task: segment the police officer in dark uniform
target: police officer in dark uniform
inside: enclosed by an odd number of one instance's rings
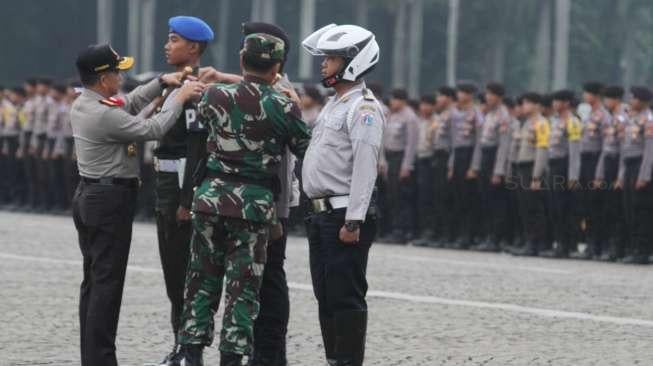
[[[80,320],[81,364],[87,366],[117,365],[115,350],[115,340],[123,287],[131,239],[132,226],[139,182],[139,165],[134,142],[161,138],[172,127],[182,111],[183,104],[191,98],[199,96],[205,86],[198,82],[190,82],[184,85],[177,94],[160,113],[148,119],[133,116],[160,94],[163,88],[169,85],[180,85],[180,74],[163,75],[147,84],[137,88],[122,99],[112,97],[118,93],[122,80],[121,71],[129,69],[133,64],[133,59],[119,56],[109,45],[91,45],[79,55],[76,62],[80,77],[85,89],[71,107],[71,121],[81,179],[74,196],[73,215],[84,263],[84,279],[81,285],[79,310]]]
[[[197,115],[195,102],[187,101],[183,107],[183,111],[171,129],[163,136],[154,152],[155,160],[155,189],[156,195],[155,212],[160,256],[167,293],[171,306],[170,316],[175,344],[171,353],[162,363],[166,362],[177,351],[176,338],[183,306],[184,287],[191,235],[190,211],[193,195],[192,174],[199,162],[205,156],[207,132]],[[175,67],[177,72],[183,72],[186,67],[192,67],[192,75],[197,75],[201,56],[208,44],[215,37],[212,29],[199,18],[187,16],[177,16],[169,19],[169,32],[165,50],[167,63]],[[178,90],[165,93],[167,98],[172,98]]]

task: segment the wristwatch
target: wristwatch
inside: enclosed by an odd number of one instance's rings
[[[360,225],[361,221],[356,220],[352,220],[350,221],[346,221],[344,226],[348,232],[354,232],[360,228]]]

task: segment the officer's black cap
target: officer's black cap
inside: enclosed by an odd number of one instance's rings
[[[644,86],[633,86],[630,90],[632,94],[633,98],[637,99],[643,102],[650,102],[653,98],[653,94],[650,89]]]
[[[463,92],[468,94],[472,94],[472,95],[476,93],[477,89],[476,85],[470,82],[460,82],[456,87],[457,91]]]
[[[596,95],[601,95],[601,94],[603,90],[604,86],[602,83],[594,81],[590,81],[583,84],[583,91],[587,92],[588,93]]]
[[[454,88],[447,86],[443,86],[438,89],[438,94],[445,96],[446,96],[455,100],[456,98],[456,91]]]
[[[541,105],[544,107],[548,108],[552,107],[553,98],[552,95],[548,94],[545,94],[541,96]]]
[[[11,89],[12,92],[19,95],[26,98],[27,94],[24,88],[19,86],[16,86]]]
[[[408,100],[408,94],[406,90],[404,89],[394,89],[391,93],[391,97],[395,99],[407,101],[405,100]]]
[[[609,86],[604,89],[603,93],[604,97],[608,98],[617,99],[622,99],[624,95],[625,91],[624,90],[621,86],[617,86],[615,85],[613,86]]]
[[[428,94],[426,95],[422,95],[420,99],[420,100],[421,103],[432,104],[430,105],[435,104],[435,99],[434,95]]]
[[[566,89],[562,89],[564,90],[559,90],[554,92],[552,95],[553,100],[556,101],[560,101],[567,102],[571,103],[574,100],[575,96],[573,91]]]
[[[542,104],[542,96],[539,94],[535,92],[527,92],[521,96],[522,102],[526,102],[526,101],[537,104]]]
[[[497,95],[495,96],[503,97],[505,94],[505,88],[501,83],[495,82],[491,82],[486,85],[486,90],[492,94]]]
[[[515,100],[513,98],[509,97],[504,97],[503,100],[503,102],[507,108],[514,108],[515,104]]]
[[[108,44],[89,45],[86,49],[79,54],[76,63],[77,68],[80,74],[87,75],[96,75],[106,71],[119,71],[128,70],[134,65],[134,59],[131,57],[122,57]]]
[[[37,85],[38,84],[44,85],[49,86],[50,86],[53,84],[53,80],[51,78],[47,77],[41,77],[36,80]]]
[[[284,41],[284,59],[287,59],[287,56],[290,51],[290,42],[288,34],[281,28],[275,25],[269,23],[259,22],[247,22],[242,24],[242,29],[244,37],[245,36],[256,33],[262,33],[271,35],[276,37]]]

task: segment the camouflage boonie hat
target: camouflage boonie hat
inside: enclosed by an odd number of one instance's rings
[[[285,44],[283,40],[277,37],[263,33],[254,33],[245,37],[244,42],[243,51],[249,54],[264,60],[279,61],[283,61],[285,56],[284,50]]]

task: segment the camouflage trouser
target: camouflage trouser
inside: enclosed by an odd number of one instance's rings
[[[189,266],[187,271],[182,322],[177,341],[183,345],[194,344],[209,345],[213,342],[214,326],[214,316],[219,306],[224,276],[226,280],[225,308],[220,339],[220,350],[224,352],[247,355],[252,351],[254,321],[258,315],[259,309],[258,295],[266,256],[266,247],[268,232],[267,226],[261,223],[221,216],[211,216],[194,213]]]

